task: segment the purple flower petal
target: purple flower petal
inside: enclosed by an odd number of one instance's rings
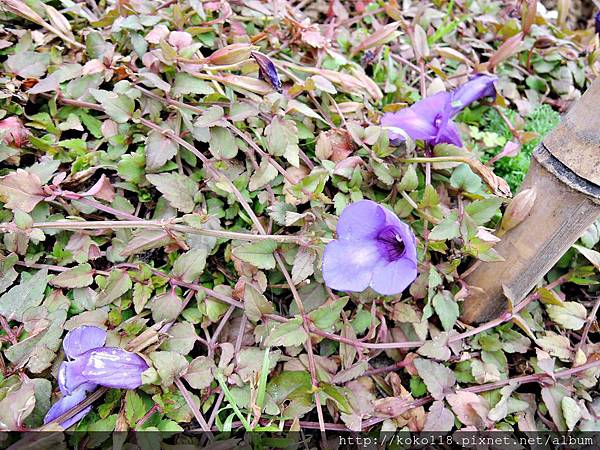
[[[408,258],[404,258],[390,262],[382,266],[379,266],[374,270],[370,288],[382,295],[394,295],[403,292],[414,280],[417,275],[417,268],[416,263]]]
[[[347,206],[343,211],[338,221],[336,231],[339,239],[367,239],[375,237],[380,228],[385,224],[385,214],[382,208],[375,202],[368,200],[361,200]]]
[[[333,289],[354,292],[364,291],[369,286],[382,295],[390,295],[402,292],[417,276],[417,263],[416,240],[409,226],[403,222],[392,212],[370,200],[364,200],[349,205],[342,213],[337,226],[338,239],[327,244],[324,252],[322,270],[326,285]]]
[[[92,326],[80,326],[68,332],[63,341],[63,349],[68,357],[73,358],[86,352],[91,349],[104,346],[107,334],[106,331],[100,328]]]
[[[323,275],[326,285],[332,289],[353,292],[360,292],[366,289],[371,282],[373,269],[381,260],[380,250],[374,241],[368,240],[336,240],[327,244],[323,258]]]
[[[496,90],[494,84],[497,81],[498,77],[482,74],[477,74],[469,81],[453,91],[451,100],[452,110],[451,115],[452,117],[472,103],[485,97],[496,97]]]
[[[428,140],[432,139],[436,136],[437,130],[433,122],[417,114],[410,108],[406,108],[394,113],[385,113],[381,119],[381,125],[385,127],[392,127],[401,129],[413,139],[420,140]],[[388,133],[391,141],[400,142],[405,140],[404,136],[389,129]]]
[[[439,92],[429,97],[427,97],[413,104],[410,108],[415,113],[429,122],[434,124],[444,109],[451,102],[451,93],[445,92]]]
[[[386,225],[396,227],[398,230],[399,236],[405,248],[404,257],[416,261],[417,256],[416,247],[416,239],[408,224],[403,222],[391,211],[386,208],[382,207],[386,215]]]
[[[65,395],[59,400],[49,409],[44,418],[44,425],[59,417],[86,399],[88,393],[96,389],[96,385],[90,383],[86,383],[77,388],[69,395]],[[67,429],[80,420],[91,411],[92,405],[89,406],[66,421],[60,423],[60,426]]]
[[[600,35],[600,12],[598,12],[595,16],[595,32]]]
[[[434,146],[440,143],[446,143],[455,145],[462,148],[462,141],[457,127],[455,123],[450,120],[446,124],[443,128],[440,128],[439,132],[434,142]]]
[[[149,367],[142,357],[136,354],[119,348],[95,348],[79,356],[72,362],[65,362],[65,388],[71,392],[85,382],[89,382],[111,388],[134,389],[142,384],[141,375]]]

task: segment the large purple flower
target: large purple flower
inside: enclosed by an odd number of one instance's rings
[[[94,391],[98,385],[114,388],[135,389],[142,384],[141,375],[149,367],[142,357],[136,354],[119,348],[104,347],[106,339],[106,332],[99,328],[91,326],[82,326],[70,331],[66,336],[63,342],[63,348],[68,360],[61,364],[58,375],[58,384],[63,397],[51,407],[44,419],[44,423],[50,422],[63,414],[85,399],[88,393]],[[80,420],[92,409],[90,405],[78,414],[60,424],[63,428],[67,428]]]
[[[408,225],[387,209],[370,200],[363,200],[346,206],[340,217],[337,226],[337,239],[327,244],[323,258],[323,275],[326,285],[330,288],[343,291],[360,292],[370,287],[381,295],[394,295],[402,292],[417,277],[417,258],[415,237]]]
[[[462,142],[456,125],[452,120],[460,111],[473,102],[485,97],[494,97],[496,93],[494,83],[498,77],[481,74],[477,74],[469,81],[450,93],[446,92],[441,92],[421,100],[411,106],[394,113],[385,113],[381,120],[382,126],[390,128],[389,135],[392,144],[397,145],[405,139],[403,135],[393,130],[395,128],[403,130],[407,135],[416,140],[422,140],[432,145],[447,143],[462,146]]]

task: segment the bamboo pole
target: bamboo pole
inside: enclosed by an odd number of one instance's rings
[[[465,279],[467,285],[475,287],[464,301],[462,320],[468,323],[478,323],[492,319],[508,309],[510,304],[517,304],[526,296],[569,248],[600,215],[600,80],[596,80],[588,90],[562,119],[561,123],[534,152],[530,168],[521,189],[533,189],[536,194],[535,202],[528,215],[520,224],[506,233],[494,249],[506,260],[499,262],[481,262]]]

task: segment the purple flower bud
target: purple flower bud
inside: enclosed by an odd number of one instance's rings
[[[462,142],[457,127],[452,120],[460,111],[473,102],[485,97],[491,97],[496,95],[494,84],[498,77],[479,74],[451,93],[441,92],[421,100],[411,106],[394,113],[385,113],[381,120],[381,124],[388,129],[389,137],[392,144],[397,145],[406,138],[400,131],[401,130],[414,140],[422,140],[431,145],[436,145],[440,143],[448,143],[462,147]]]
[[[452,109],[451,116],[455,115],[470,104],[484,97],[496,97],[496,90],[494,84],[497,80],[497,77],[483,74],[477,74],[469,81],[452,92],[451,103]]]
[[[251,52],[251,56],[255,59],[259,67],[259,78],[260,78],[268,82],[277,92],[282,93],[282,84],[275,66],[273,62],[265,55],[261,53],[257,52]]]
[[[417,263],[416,240],[409,226],[387,209],[370,200],[362,200],[346,207],[340,216],[337,226],[337,239],[327,244],[323,258],[323,275],[326,285],[330,288],[343,291],[360,292],[370,287],[381,295],[392,295],[400,293],[413,282],[417,275]]]

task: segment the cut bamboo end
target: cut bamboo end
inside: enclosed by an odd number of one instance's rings
[[[600,215],[600,187],[582,178],[551,154],[542,143],[535,152],[527,175],[520,190],[535,189],[536,200],[528,216],[518,225],[505,234],[494,249],[506,260],[499,262],[480,262],[476,269],[465,279],[466,283],[477,288],[465,300],[461,320],[467,323],[480,323],[493,319],[508,309],[509,302],[516,304],[526,297],[536,285],[570,247]]]

